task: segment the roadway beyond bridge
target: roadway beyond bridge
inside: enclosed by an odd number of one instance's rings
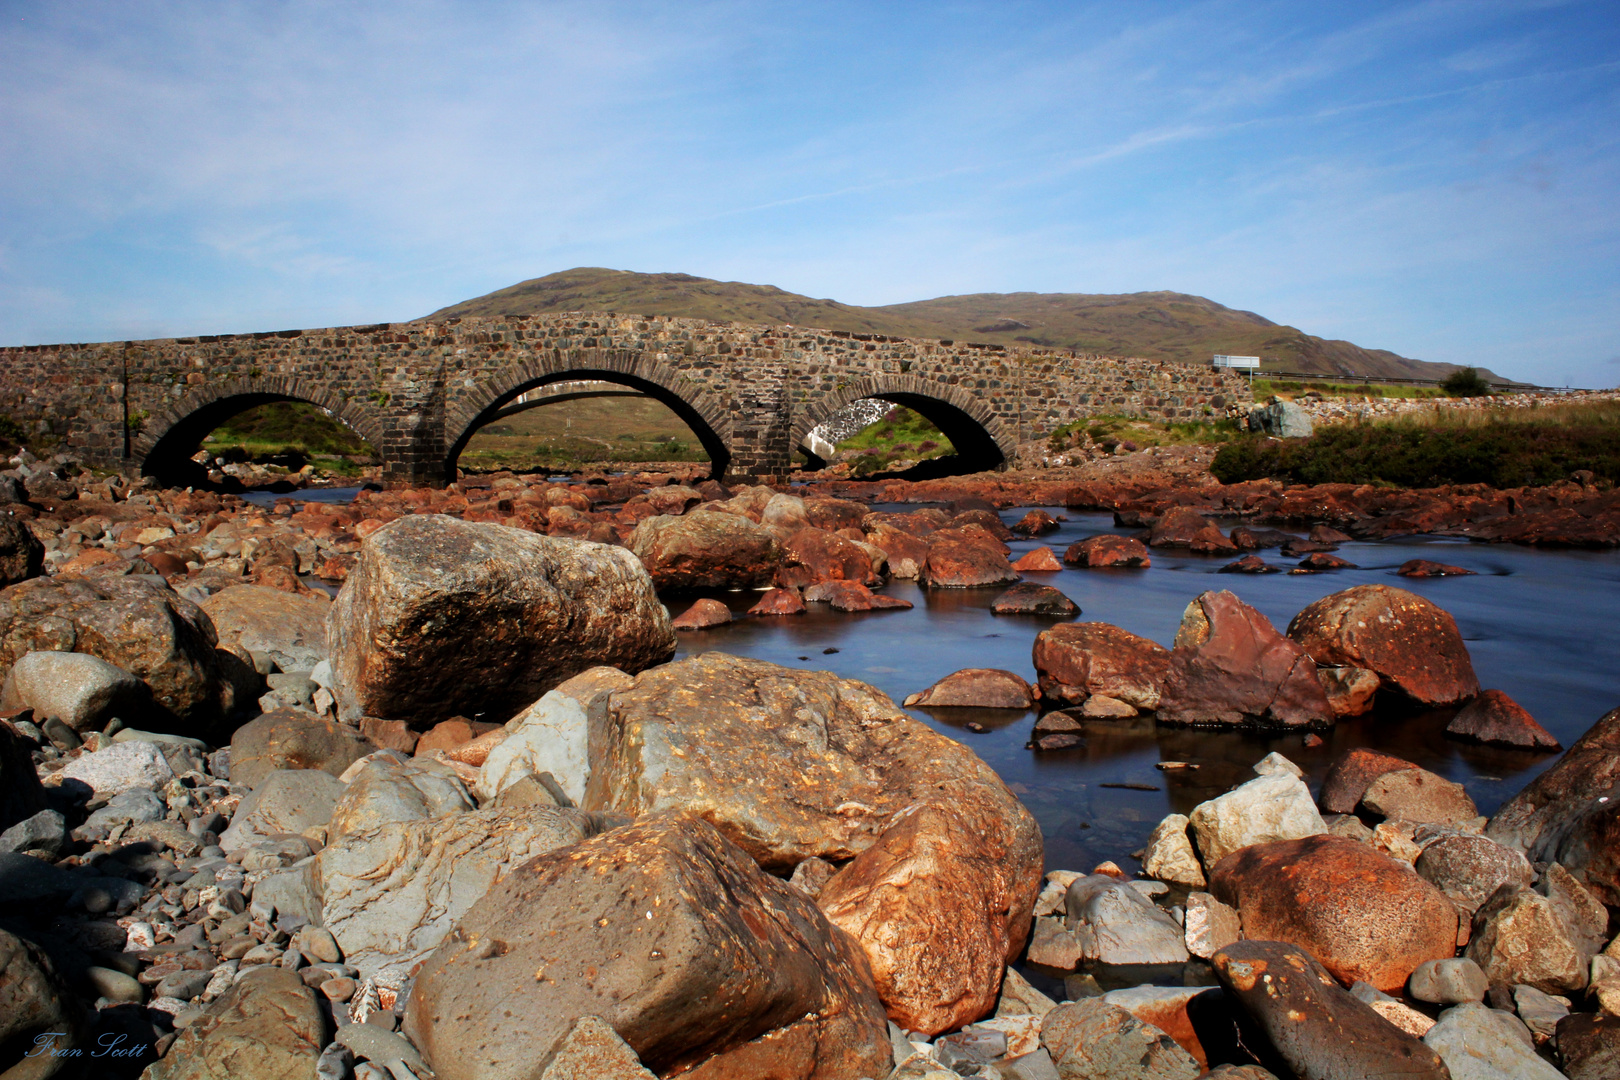
[[[325,408],[372,444],[389,483],[435,485],[455,480],[459,453],[479,427],[519,409],[599,392],[604,382],[658,399],[689,425],[711,458],[715,475],[782,479],[808,434],[850,403],[870,397],[914,408],[945,432],[970,470],[1005,467],[1019,445],[1091,414],[1126,414],[1157,419],[1205,419],[1252,397],[1243,375],[1175,363],[1007,349],[1001,346],[661,317],[568,313],[107,343],[0,348],[0,411],[33,433],[57,436],[61,447],[91,465],[183,483],[197,482],[189,459],[206,435],[231,415],[271,401],[305,401]]]

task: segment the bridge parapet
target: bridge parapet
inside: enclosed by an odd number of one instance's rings
[[[1252,397],[1242,375],[1176,363],[806,329],[600,313],[567,313],[77,345],[0,348],[0,411],[31,430],[60,437],[63,447],[93,464],[130,471],[159,471],[192,452],[203,435],[234,412],[271,400],[305,400],[325,407],[373,443],[392,483],[439,483],[454,475],[455,459],[471,434],[529,391],[558,383],[607,381],[645,392],[666,403],[690,425],[723,473],[778,478],[790,469],[794,450],[807,433],[852,401],[873,396],[919,409],[986,468],[1010,458],[1019,443],[1043,438],[1059,425],[1106,412],[1162,419],[1199,419]]]

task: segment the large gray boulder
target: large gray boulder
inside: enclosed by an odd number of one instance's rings
[[[1564,1074],[1537,1056],[1527,1032],[1514,1016],[1476,1003],[1456,1005],[1442,1013],[1438,1022],[1423,1038],[1423,1042],[1440,1055],[1450,1072],[1451,1080],[1563,1080]]]
[[[1141,1021],[1121,1007],[1096,998],[1062,1003],[1042,1017],[1041,1044],[1050,1054],[1062,1080],[1193,1080],[1202,1072],[1196,1060],[1161,1029]]]
[[[475,806],[464,784],[450,767],[429,759],[403,760],[393,752],[381,752],[367,759],[338,801],[328,825],[328,841],[347,833],[358,832],[395,822],[417,821],[473,810]]]
[[[355,762],[376,751],[377,747],[352,727],[302,709],[280,708],[261,715],[234,731],[230,746],[230,780],[250,789],[257,787],[271,772],[280,769],[314,769],[339,777]]]
[[[314,860],[311,882],[322,901],[323,922],[342,948],[346,960],[365,975],[400,981],[445,939],[453,926],[486,892],[522,864],[539,855],[577,843],[593,833],[592,818],[580,812],[553,807],[533,806],[452,814],[437,818],[389,823],[336,837]]]
[[[74,781],[86,785],[93,790],[97,798],[110,798],[138,788],[161,789],[175,776],[172,766],[156,743],[132,741],[114,743],[101,750],[83,754],[71,761],[54,776],[60,782]]]
[[[57,717],[76,731],[100,730],[112,716],[133,717],[146,713],[151,701],[145,684],[125,670],[87,653],[43,651],[27,653],[14,663],[0,690],[0,706],[8,708],[31,707],[38,718]]]
[[[792,886],[763,872],[747,854],[701,820],[678,814],[659,814],[530,861],[490,890],[421,969],[410,997],[404,1027],[441,1080],[492,1080],[535,1075],[584,1016],[598,1016],[624,1039],[653,1073],[705,1080],[752,1077],[834,1080],[887,1076],[893,1061],[886,1020],[859,947]]]
[[[345,785],[328,773],[313,769],[272,771],[243,801],[232,818],[230,825],[220,837],[219,846],[228,853],[286,834],[301,835],[313,827],[326,825],[331,818],[338,800],[346,791]]]
[[[634,672],[672,658],[676,641],[668,617],[641,562],[622,548],[534,534],[505,526],[466,522],[440,515],[413,515],[393,522],[369,536],[327,619],[327,642],[343,715],[405,719],[420,729],[459,713],[510,716],[571,676],[603,664]]]
[[[1309,413],[1292,402],[1273,396],[1265,405],[1252,409],[1249,415],[1248,424],[1250,430],[1278,438],[1309,437],[1313,431],[1313,422]]]

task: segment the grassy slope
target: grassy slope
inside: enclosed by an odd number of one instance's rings
[[[667,407],[650,398],[607,397],[582,399],[528,410],[483,427],[470,441],[460,457],[460,466],[470,469],[569,467],[580,462],[611,461],[707,461],[708,457],[687,425]]]
[[[966,295],[870,308],[801,296],[770,286],[718,281],[675,273],[646,274],[597,268],[579,268],[532,280],[436,311],[427,318],[582,311],[602,311],[804,326],[899,336],[941,338],[1066,349],[1115,356],[1132,356],[1205,364],[1213,353],[1261,356],[1268,368],[1331,375],[1442,378],[1457,366],[1413,360],[1388,351],[1365,349],[1348,342],[1326,340],[1199,297],[1165,291],[1119,295],[1016,293]]]

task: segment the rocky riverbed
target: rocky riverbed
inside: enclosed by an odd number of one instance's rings
[[[1144,848],[1096,865],[1049,869],[1036,819],[986,762],[862,681],[712,651],[675,661],[677,636],[735,618],[701,590],[758,589],[751,619],[790,619],[811,604],[885,620],[894,578],[936,589],[995,589],[999,609],[1073,619],[1059,590],[1018,579],[1050,567],[1145,568],[1167,550],[1231,556],[1232,569],[1327,573],[1340,543],[1420,532],[1524,543],[1612,546],[1620,532],[1614,494],[1576,483],[1518,492],[1213,485],[1191,454],[1165,451],[1060,471],[927,482],[733,488],[674,474],[545,481],[494,475],[441,491],[366,491],[350,505],[283,501],[270,507],[83,474],[67,461],[23,462],[0,482],[0,771],[0,1076],[599,1078],[1293,1077],[1604,1077],[1620,1075],[1620,841],[1615,826],[1620,709],[1608,714],[1488,819],[1460,786],[1407,760],[1360,749],[1340,755],[1314,797],[1295,762],[1271,753],[1230,788],[1158,823]],[[1543,754],[1558,743],[1518,702],[1481,684],[1457,625],[1441,606],[1394,585],[1356,585],[1314,601],[1281,629],[1226,589],[1192,595],[1171,648],[1103,622],[1054,621],[1034,638],[1032,682],[1009,670],[965,669],[917,692],[920,707],[1042,708],[1029,753],[1054,752],[1113,723],[1317,736],[1385,701],[1456,708],[1453,737]],[[1103,536],[1009,560],[1009,539],[1051,535],[1052,513],[999,514],[1023,505],[1111,510],[1136,536]],[[927,504],[912,512],[872,512],[872,502]],[[1461,569],[1413,560],[1413,577]]]

